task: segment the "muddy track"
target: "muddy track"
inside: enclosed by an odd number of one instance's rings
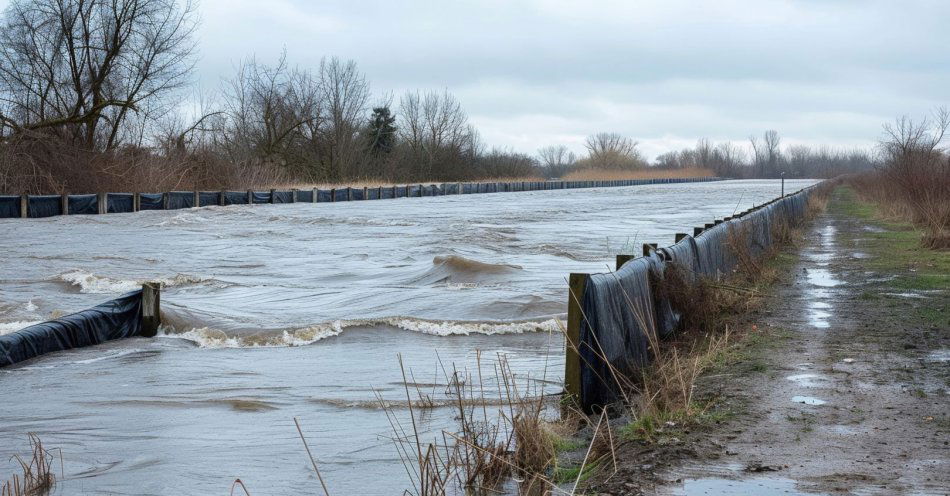
[[[696,388],[704,397],[715,397],[732,415],[715,425],[697,427],[662,446],[646,447],[627,444],[620,449],[621,466],[616,474],[590,487],[599,494],[751,494],[950,494],[950,447],[948,443],[948,403],[950,331],[945,321],[916,318],[922,305],[946,309],[950,299],[946,291],[910,292],[896,288],[892,281],[903,274],[871,271],[869,265],[881,247],[871,247],[867,235],[882,228],[845,214],[837,194],[828,212],[813,221],[793,269],[753,321],[766,342],[731,370],[705,376]]]

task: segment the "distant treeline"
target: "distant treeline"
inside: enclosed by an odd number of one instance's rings
[[[329,57],[313,68],[293,67],[284,55],[273,66],[249,57],[213,93],[183,99],[192,88],[197,49],[195,4],[170,0],[13,0],[3,13],[0,31],[0,193],[42,193],[236,188],[309,183],[441,181],[462,181],[507,177],[558,177],[581,169],[636,170],[653,165],[660,168],[711,169],[719,176],[742,177],[826,177],[836,173],[870,168],[873,159],[863,152],[815,150],[793,145],[782,150],[777,133],[769,131],[762,140],[753,140],[751,157],[732,143],[714,145],[704,139],[693,149],[665,154],[649,165],[633,139],[614,133],[592,134],[586,141],[586,156],[578,158],[561,144],[540,149],[536,156],[485,146],[457,99],[449,93],[411,91],[399,96],[374,97],[367,79],[354,62]]]

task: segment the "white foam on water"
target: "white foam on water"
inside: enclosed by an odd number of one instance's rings
[[[32,298],[28,300],[24,307],[26,311],[31,312],[32,312],[38,309],[37,305],[36,305],[32,302]]]
[[[56,276],[61,281],[79,287],[81,293],[94,294],[107,294],[124,293],[140,289],[144,282],[158,282],[166,287],[170,287],[201,283],[211,279],[185,274],[177,274],[173,277],[143,280],[121,279],[98,275],[81,269],[76,269]]]
[[[15,321],[11,322],[0,323],[0,335],[5,335],[42,322],[43,321]]]
[[[163,337],[185,339],[193,342],[203,348],[233,348],[302,346],[311,344],[323,339],[341,334],[345,329],[358,326],[369,327],[380,325],[386,325],[409,331],[438,336],[518,334],[532,332],[559,332],[562,326],[556,318],[538,322],[465,322],[437,321],[400,317],[370,320],[341,320],[290,330],[252,334],[229,334],[221,330],[208,327],[194,328],[181,332],[169,327],[161,327],[159,336]]]

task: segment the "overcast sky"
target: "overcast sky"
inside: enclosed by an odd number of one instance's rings
[[[215,89],[241,59],[253,54],[261,61],[274,61],[285,47],[291,64],[315,68],[323,55],[355,60],[372,84],[374,94],[400,94],[409,89],[447,89],[457,96],[487,143],[533,154],[539,146],[562,143],[580,151],[586,134],[610,130],[637,138],[647,156],[694,143],[699,138],[740,141],[774,127],[787,142],[869,147],[879,137],[882,123],[900,114],[920,115],[937,105],[950,105],[950,1],[769,0],[663,1],[400,1],[201,0],[199,81],[204,89]]]

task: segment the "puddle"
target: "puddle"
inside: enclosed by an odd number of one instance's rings
[[[798,374],[785,377],[788,380],[794,382],[800,386],[805,387],[822,387],[828,382],[828,378],[824,376],[816,374]]]
[[[835,278],[829,270],[821,268],[811,268],[806,270],[806,278],[809,283],[815,286],[824,287],[834,287],[842,284],[842,281]]]
[[[808,315],[808,323],[814,327],[821,329],[825,329],[830,327],[829,318],[831,317],[831,313],[819,310],[811,310]]]
[[[799,491],[795,489],[796,481],[785,478],[760,478],[741,480],[735,480],[720,478],[703,478],[683,481],[682,489],[674,493],[683,496],[715,495],[728,496],[741,496],[756,495],[760,496],[795,495],[800,496],[814,494]]]
[[[941,350],[936,350],[928,354],[927,358],[929,361],[942,362],[946,362],[950,361],[950,349],[939,349]]]
[[[852,363],[856,360],[852,358],[844,358],[842,361],[845,363]]]
[[[799,370],[811,370],[813,366],[813,363],[809,362],[803,362],[805,363],[796,364],[794,367]]]
[[[884,293],[885,295],[903,298],[918,299],[927,299],[930,297],[918,293],[906,292],[901,293]]]
[[[796,403],[800,403],[808,405],[815,405],[813,406],[823,405],[827,403],[826,401],[817,398],[805,396],[792,396],[792,401]]]
[[[854,259],[867,259],[872,258],[870,254],[862,252],[855,252],[850,254],[850,257]]]
[[[875,233],[881,233],[885,232],[885,229],[875,226],[866,225],[862,227],[864,231]]]

